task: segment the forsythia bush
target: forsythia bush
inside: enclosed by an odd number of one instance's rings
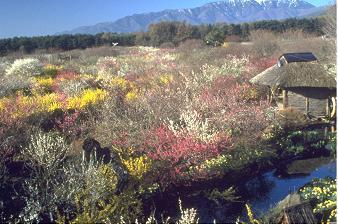
[[[134,101],[135,100],[139,97],[139,91],[135,84],[132,82],[127,80],[123,77],[122,77],[118,76],[120,77],[115,77],[105,83],[107,87],[114,88],[116,87],[117,88],[123,91],[125,95],[125,99],[130,102]]]
[[[48,64],[44,66],[44,74],[51,77],[55,77],[57,75],[58,71],[62,70],[64,68],[61,66],[54,65],[50,64]]]
[[[37,85],[45,87],[51,87],[53,83],[53,79],[50,77],[46,78],[36,78],[35,80]]]
[[[141,179],[145,173],[146,173],[150,170],[151,166],[151,162],[150,159],[145,156],[139,156],[141,157],[134,158],[130,158],[126,160],[122,160],[123,163],[127,168],[130,174],[137,179]]]
[[[2,119],[13,120],[23,118],[35,113],[44,112],[52,112],[57,109],[75,109],[82,110],[91,105],[94,105],[100,102],[109,94],[105,91],[100,89],[85,89],[79,96],[71,97],[65,99],[60,95],[56,93],[41,95],[35,92],[30,96],[26,96],[20,93],[14,98],[4,98],[0,99],[0,114]]]
[[[109,83],[109,86],[114,87],[116,86],[122,89],[122,90],[126,90],[127,89],[129,84],[127,80],[125,78],[121,77],[114,77],[116,78],[112,78]]]
[[[34,79],[34,86],[32,91],[35,91],[40,94],[43,94],[47,92],[51,92],[54,81],[53,79],[49,77],[47,78],[42,78],[38,77]]]
[[[70,223],[118,223],[121,216],[128,217],[128,223],[132,223],[129,220],[134,220],[138,217],[141,210],[142,202],[136,198],[136,192],[124,192],[118,195],[115,192],[117,181],[117,175],[109,164],[105,165],[102,165],[98,167],[90,165],[86,171],[86,175],[82,181],[84,181],[82,188],[75,197],[75,204],[76,208],[75,217]],[[58,222],[64,223],[66,217],[60,217]]]
[[[126,100],[129,101],[133,101],[137,99],[138,98],[138,94],[136,90],[133,90],[129,92],[126,94]]]
[[[204,161],[199,167],[198,165],[198,169],[211,171],[214,170],[220,170],[218,171],[224,170],[227,168],[228,168],[227,164],[231,161],[232,157],[231,155],[219,155],[221,156]]]
[[[248,217],[251,224],[260,224],[260,222],[258,220],[254,218],[251,208],[248,204],[245,204],[247,212]]]
[[[5,108],[5,104],[3,100],[0,100],[0,111],[3,111]]]
[[[50,93],[52,94],[41,95],[25,96],[21,94],[17,96],[15,101],[15,105],[11,105],[17,108],[17,109],[12,115],[17,118],[28,116],[30,114],[47,111],[50,112],[54,111],[54,110],[62,107],[62,105],[60,102],[58,95],[55,93]],[[8,104],[11,101],[7,101]]]
[[[105,90],[97,89],[89,89],[85,90],[78,96],[68,98],[67,101],[68,109],[83,109],[88,106],[91,105],[93,105],[103,100],[108,94]]]
[[[173,81],[173,76],[169,74],[165,74],[161,76],[160,76],[159,80],[161,84],[166,85],[167,85]]]

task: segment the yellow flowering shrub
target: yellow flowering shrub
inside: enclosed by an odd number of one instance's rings
[[[79,77],[80,79],[86,81],[86,82],[90,81],[88,82],[93,82],[93,83],[97,81],[97,79],[96,75],[90,74],[80,74]]]
[[[229,43],[225,41],[224,42],[222,45],[223,48],[228,48],[229,47]]]
[[[120,89],[126,90],[128,86],[128,81],[122,77],[116,77],[112,79],[111,78],[109,85],[109,86],[114,87],[116,86],[122,88]]]
[[[125,165],[131,175],[137,179],[141,179],[145,173],[146,173],[150,170],[151,164],[152,164],[150,159],[145,156],[139,156],[141,157],[133,158],[132,157],[126,160],[122,159],[123,164]]]
[[[38,96],[36,97],[39,103],[39,108],[41,108],[41,111],[46,111],[51,112],[57,109],[63,108],[62,107],[62,103],[61,103],[59,98],[57,94],[56,93],[52,93],[50,94],[45,95],[41,96]]]
[[[68,106],[66,107],[69,109],[83,109],[88,106],[90,105],[94,105],[101,101],[105,99],[105,98],[108,94],[108,92],[104,90],[100,89],[86,89],[78,96],[68,98],[67,101]]]
[[[52,93],[41,95],[39,91],[33,90],[31,95],[25,95],[21,92],[18,92],[16,96],[9,97],[0,99],[0,108],[1,116],[6,117],[12,119],[18,119],[22,118],[27,117],[35,113],[44,112],[52,112],[57,109],[84,109],[90,105],[94,105],[101,101],[109,94],[105,91],[100,89],[87,89],[82,92],[79,96],[71,97],[64,100],[56,93]]]
[[[7,107],[7,108],[5,108],[3,112],[6,113],[7,117],[9,117],[12,119],[19,119],[30,115],[36,112],[37,112],[37,106],[38,105],[34,104],[34,100],[31,97],[19,95],[15,98],[17,99],[12,99],[6,103]],[[15,110],[8,110],[8,108],[9,102],[13,103],[13,109],[15,106]]]
[[[204,161],[199,167],[200,169],[207,170],[220,170],[226,168],[228,164],[232,158],[231,159],[231,155],[220,155],[220,156],[207,160]]]
[[[90,196],[84,196],[80,198],[78,197],[76,201],[77,209],[76,217],[72,221],[68,222],[74,224],[81,223],[120,223],[121,216],[128,217],[128,223],[133,223],[133,221],[139,217],[142,211],[142,203],[137,197],[135,193],[131,192],[127,192],[119,195],[114,195],[107,193],[111,197],[94,201],[97,203],[90,203]],[[65,217],[58,217],[57,223],[64,223]]]
[[[109,83],[107,84],[109,88],[110,87],[116,87],[120,89],[124,92],[125,96],[125,99],[128,101],[133,101],[137,99],[139,95],[139,91],[133,82],[131,82],[122,77],[116,77],[112,79],[111,79]]]
[[[260,222],[258,220],[254,218],[251,208],[248,204],[245,204],[247,212],[248,217],[251,224],[260,224]]]
[[[40,86],[44,86],[48,87],[52,85],[53,83],[53,79],[50,77],[47,78],[41,77],[37,78],[35,78],[35,80],[36,84]]]
[[[37,112],[50,112],[54,111],[54,110],[62,107],[62,105],[57,94],[56,93],[52,93],[50,94],[42,95],[38,95],[34,94],[33,96],[19,96],[17,99],[18,108],[34,108],[34,110],[30,112],[32,113]]]
[[[84,183],[83,188],[76,193],[75,198],[75,203],[78,212],[75,219],[70,223],[88,223],[107,222],[109,218],[109,214],[114,212],[112,207],[113,203],[108,203],[106,196],[112,196],[114,192],[117,182],[117,177],[115,173],[109,165],[102,165],[97,168],[90,165],[86,171],[83,179]]]
[[[138,94],[136,90],[131,90],[133,91],[129,91],[126,95],[126,100],[129,101],[133,101],[137,99],[138,98]]]
[[[44,74],[48,76],[52,77],[56,76],[57,72],[63,69],[63,67],[61,66],[59,66],[51,64],[48,64],[44,66]]]
[[[325,178],[323,179],[314,179],[310,186],[303,187],[300,191],[300,193],[303,199],[308,200],[313,199],[317,201],[317,202],[313,210],[314,213],[322,215],[322,222],[326,223],[333,222],[336,220],[336,179]]]
[[[63,66],[50,64],[46,64],[44,68],[47,69],[52,69],[59,70],[63,69]]]
[[[173,81],[173,76],[168,74],[167,74],[160,76],[160,80],[159,78],[161,84],[167,85],[171,82]]]
[[[5,108],[5,100],[7,99],[3,98],[5,99],[1,99],[0,102],[0,111],[3,111]]]
[[[114,190],[117,182],[117,178],[115,173],[111,166],[106,164],[101,164],[98,170],[98,174],[99,172],[100,177],[104,179],[108,187]]]
[[[258,100],[260,95],[259,94],[258,90],[255,88],[251,88],[250,86],[250,88],[245,90],[242,94],[242,96],[241,96],[243,100],[248,100],[246,101],[253,100]]]
[[[32,90],[38,93],[38,94],[42,94],[46,92],[51,91],[51,90],[53,83],[54,80],[50,77],[44,78],[46,77],[38,77],[34,79],[34,86]]]
[[[64,223],[66,220],[70,223],[120,223],[120,216],[128,217],[128,224],[133,222],[130,220],[135,220],[140,214],[142,210],[142,202],[137,197],[137,192],[126,189],[120,194],[115,193],[118,177],[110,165],[101,165],[98,167],[95,165],[89,165],[88,167],[80,171],[81,178],[80,179],[81,183],[79,183],[80,189],[77,189],[73,201],[75,206],[75,210],[71,217],[66,217],[61,214],[58,214],[57,223]]]
[[[14,100],[10,97],[4,97],[0,99],[0,111],[2,110],[6,110],[5,109],[6,104],[7,104],[12,101]]]
[[[21,95],[23,94],[19,92],[17,97],[16,98],[15,105],[12,105],[16,107],[16,111],[15,111],[11,114],[12,118],[16,119],[24,117],[39,111],[38,110],[39,106],[37,105],[38,101],[34,101],[36,100],[35,97]]]
[[[27,96],[23,95],[20,91],[16,96],[13,96],[8,98],[4,98],[0,100],[0,109],[1,115],[4,119],[4,117],[12,119],[18,119],[26,117],[31,115],[35,113],[44,112],[51,112],[57,109],[62,108],[62,103],[59,98],[59,96],[55,93],[40,95],[33,92],[33,95]]]

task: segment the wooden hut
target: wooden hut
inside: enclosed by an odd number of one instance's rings
[[[287,208],[282,212],[280,217],[278,219],[273,221],[273,223],[286,224],[300,224],[304,223],[309,224],[313,224],[318,223],[313,213],[313,209],[309,203],[308,202],[304,202],[304,203],[293,206]]]
[[[267,220],[271,223],[285,224],[300,223],[313,224],[317,223],[316,217],[313,212],[313,208],[311,205],[310,201],[305,201],[301,200],[301,197],[299,193],[292,193],[287,196],[281,201],[272,209],[267,213],[265,215],[265,220]]]
[[[270,98],[276,101],[279,108],[284,108],[290,107],[298,109],[305,112],[307,115],[316,117],[323,116],[335,116],[336,81],[335,74],[332,74],[324,64],[319,63],[314,55],[308,51],[304,53],[287,53],[280,56],[277,61],[277,64],[267,69],[250,80],[251,83],[262,85],[269,86],[271,90]]]

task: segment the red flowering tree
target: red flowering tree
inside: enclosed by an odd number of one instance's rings
[[[189,168],[199,164],[208,159],[213,158],[219,155],[221,151],[229,147],[230,149],[231,139],[227,137],[221,138],[218,142],[208,143],[196,140],[189,136],[177,136],[165,126],[163,125],[148,132],[148,138],[144,145],[143,149],[152,160],[157,162],[159,178],[162,184],[175,183],[186,183],[196,178],[193,173]]]

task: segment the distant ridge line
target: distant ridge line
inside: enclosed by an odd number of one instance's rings
[[[327,9],[327,6],[317,7],[303,0],[264,0],[260,1],[256,0],[227,0],[208,3],[202,6],[194,8],[162,10],[164,11],[136,14],[124,17],[113,22],[107,22],[99,23],[95,25],[83,26],[67,31],[61,32],[56,34],[95,34],[105,32],[128,33],[133,32],[146,31],[149,25],[153,23],[157,23],[161,21],[184,21],[193,25],[221,23],[233,23],[235,24],[247,22],[252,22],[262,20],[278,20],[290,18],[301,18],[313,15],[319,15]]]

